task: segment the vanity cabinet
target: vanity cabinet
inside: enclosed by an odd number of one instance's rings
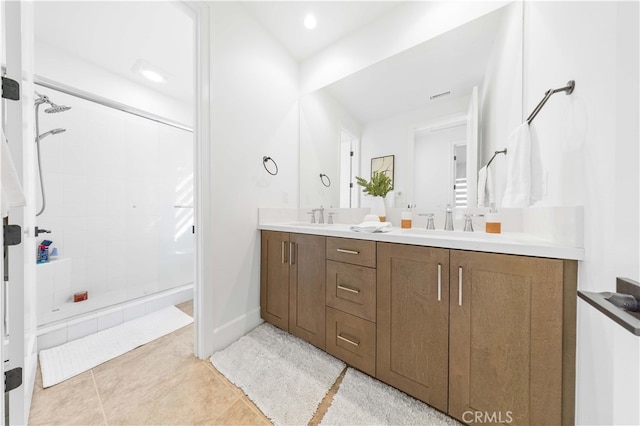
[[[378,243],[377,280],[378,287],[377,314],[377,356],[376,377],[381,380],[417,398],[442,411],[447,413],[448,397],[448,362],[449,316],[449,249],[444,249],[385,243]]]
[[[577,261],[469,251],[407,244],[268,231],[262,231],[261,312],[263,319],[323,349],[351,365],[464,422],[479,418],[514,424],[574,424],[576,299]]]
[[[450,261],[451,290],[450,297],[449,380],[449,414],[464,421],[463,414],[468,411],[495,414],[503,419],[511,418],[513,424],[574,424],[575,310],[577,266],[575,261],[451,250]]]
[[[261,249],[261,315],[264,320],[323,349],[325,344],[325,237],[321,236],[267,231],[262,231]]]
[[[326,261],[326,351],[356,368],[372,376],[376,374],[376,303],[377,298],[376,275],[376,242],[338,238],[327,238]]]

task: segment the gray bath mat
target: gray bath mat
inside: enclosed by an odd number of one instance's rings
[[[277,425],[297,425],[308,424],[320,403],[344,368],[345,364],[315,347],[265,322],[226,348],[214,354],[211,358],[213,366],[233,383],[244,391],[263,413]]]
[[[375,379],[349,367],[331,405],[322,420],[321,425],[428,425],[433,426],[462,425],[455,420],[427,405]]]

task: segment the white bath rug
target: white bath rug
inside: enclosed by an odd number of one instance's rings
[[[215,368],[242,390],[275,425],[301,425],[308,424],[320,403],[344,368],[345,364],[308,343],[289,334],[265,322],[226,348],[216,353],[210,359]]]
[[[432,426],[449,425],[461,425],[456,420],[417,400],[375,379],[349,367],[327,412],[321,421],[321,425],[428,425]]]
[[[166,308],[85,337],[67,343],[60,346],[40,351],[39,355],[43,382],[43,387],[47,388],[77,375],[138,347],[192,323],[194,319],[174,306]]]

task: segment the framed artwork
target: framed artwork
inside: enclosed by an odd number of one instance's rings
[[[376,157],[371,159],[371,177],[378,172],[383,173],[391,179],[392,191],[394,187],[394,155],[388,155],[390,156]]]

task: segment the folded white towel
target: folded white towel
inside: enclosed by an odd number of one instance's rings
[[[351,226],[351,230],[355,232],[367,232],[371,233],[386,232],[390,232],[392,229],[392,224],[389,222],[382,222],[369,221],[358,224]]]
[[[1,166],[2,170],[1,183],[1,204],[2,216],[5,217],[8,215],[9,208],[23,206],[27,203],[25,197],[7,142],[3,133],[0,142],[2,146],[2,150],[1,154],[2,160]]]
[[[507,176],[507,182],[501,205],[504,207],[527,207],[539,200],[542,194],[542,167],[537,143],[533,144],[528,123],[523,123],[510,135],[507,148],[508,152],[507,157],[508,161]]]
[[[478,207],[487,207],[491,206],[494,201],[493,185],[492,178],[492,174],[491,169],[485,166],[479,170],[478,175],[478,182],[477,201]]]

